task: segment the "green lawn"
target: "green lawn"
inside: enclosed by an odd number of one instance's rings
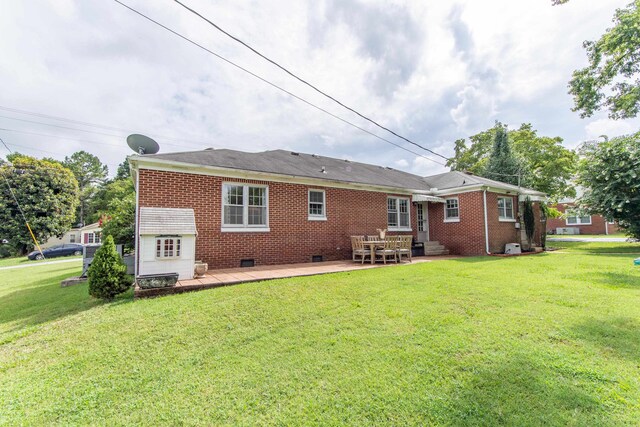
[[[576,241],[566,242],[557,242],[549,241],[546,246],[565,251],[570,250],[570,251],[579,253],[602,254],[622,253],[637,254],[640,256],[640,243],[614,242],[580,242]]]
[[[88,299],[86,285],[60,289],[59,279],[78,273],[80,268],[64,264],[0,271],[0,424],[13,425],[131,425],[389,425],[640,425],[640,266],[633,266],[634,254],[592,254],[578,247],[552,253],[510,258],[472,258],[250,284],[133,302],[129,294],[107,305]]]

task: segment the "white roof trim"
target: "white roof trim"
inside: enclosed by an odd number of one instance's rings
[[[259,181],[267,181],[299,184],[313,186],[333,188],[339,188],[407,195],[415,192],[422,191],[421,189],[405,189],[397,187],[391,187],[361,183],[319,179],[319,178],[288,175],[263,172],[234,169],[213,166],[201,165],[196,165],[189,163],[165,160],[145,158],[134,158],[134,156],[130,159],[130,164],[134,164],[136,170],[145,169],[179,172],[191,174],[215,176],[226,178],[245,179],[249,179]]]

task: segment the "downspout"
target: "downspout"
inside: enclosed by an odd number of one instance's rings
[[[139,169],[135,169],[136,183],[135,188],[136,194],[135,217],[135,222],[134,233],[135,231],[134,242],[135,259],[134,266],[134,278],[138,278],[139,263],[139,259],[140,255],[139,250]]]
[[[485,240],[485,247],[486,253],[487,255],[491,255],[489,244],[488,224],[487,205],[487,201],[486,194],[487,192],[486,187],[483,191],[483,196],[484,218]]]

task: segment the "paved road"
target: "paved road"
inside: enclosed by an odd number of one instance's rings
[[[627,238],[591,238],[569,237],[547,237],[547,241],[564,242],[625,242]]]
[[[56,264],[61,263],[76,262],[81,263],[83,258],[74,258],[72,259],[68,259],[52,261],[41,262],[27,263],[19,265],[14,266],[0,267],[0,271],[3,270],[32,267],[44,265]]]

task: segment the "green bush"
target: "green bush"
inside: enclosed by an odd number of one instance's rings
[[[131,281],[129,277],[126,273],[126,267],[120,257],[116,250],[113,238],[109,235],[104,240],[101,247],[97,250],[88,271],[89,290],[89,294],[94,297],[109,300],[113,299],[117,295],[127,290],[131,285]]]
[[[12,256],[14,252],[10,246],[11,245],[0,243],[0,259],[5,258],[11,257]]]

